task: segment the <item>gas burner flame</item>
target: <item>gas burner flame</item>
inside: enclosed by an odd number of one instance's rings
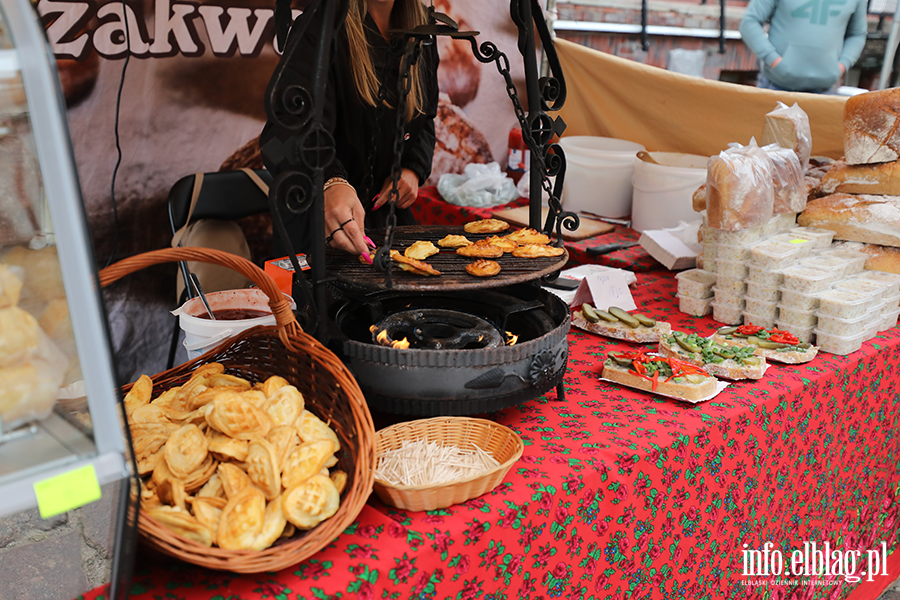
[[[510,346],[515,345],[518,339],[518,336],[508,331],[505,332],[505,333],[507,337],[506,345]]]
[[[387,330],[382,330],[376,335],[376,339],[379,344],[386,347],[390,347],[396,349],[408,349],[410,346],[409,340],[405,337],[401,340],[388,341]],[[370,331],[374,332],[378,328],[374,325],[370,327]]]

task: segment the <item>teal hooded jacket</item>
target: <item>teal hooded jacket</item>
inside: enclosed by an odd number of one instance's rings
[[[762,74],[778,86],[795,91],[824,91],[834,86],[841,77],[840,65],[849,70],[859,57],[866,41],[867,25],[867,0],[751,0],[740,24],[740,30],[744,41],[763,63]],[[766,22],[770,23],[768,36],[762,27]],[[780,57],[781,61],[773,68],[772,64]]]

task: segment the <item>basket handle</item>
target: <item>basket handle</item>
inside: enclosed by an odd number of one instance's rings
[[[272,278],[252,262],[240,256],[214,249],[194,247],[178,247],[151,251],[123,259],[99,271],[99,279],[101,287],[105,287],[125,276],[147,267],[163,263],[189,261],[209,263],[233,269],[257,285],[269,298],[269,305],[276,320],[276,324],[279,328],[279,336],[288,348],[294,350],[287,334],[295,334],[301,331],[289,303]]]

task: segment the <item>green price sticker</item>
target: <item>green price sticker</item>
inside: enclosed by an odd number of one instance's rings
[[[83,467],[34,483],[34,488],[40,514],[43,519],[47,519],[85,505],[101,498],[101,490],[94,466],[90,464]]]

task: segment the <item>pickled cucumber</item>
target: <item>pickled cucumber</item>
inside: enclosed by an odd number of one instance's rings
[[[582,305],[582,314],[586,320],[592,323],[597,323],[600,321],[600,317],[596,314],[595,310],[588,304],[586,303]]]
[[[634,317],[626,311],[618,307],[610,307],[608,312],[613,316],[627,325],[632,328],[636,328],[640,327],[640,322]]]
[[[637,313],[632,315],[640,324],[646,327],[651,328],[656,325],[656,320],[655,320],[640,313]]]

